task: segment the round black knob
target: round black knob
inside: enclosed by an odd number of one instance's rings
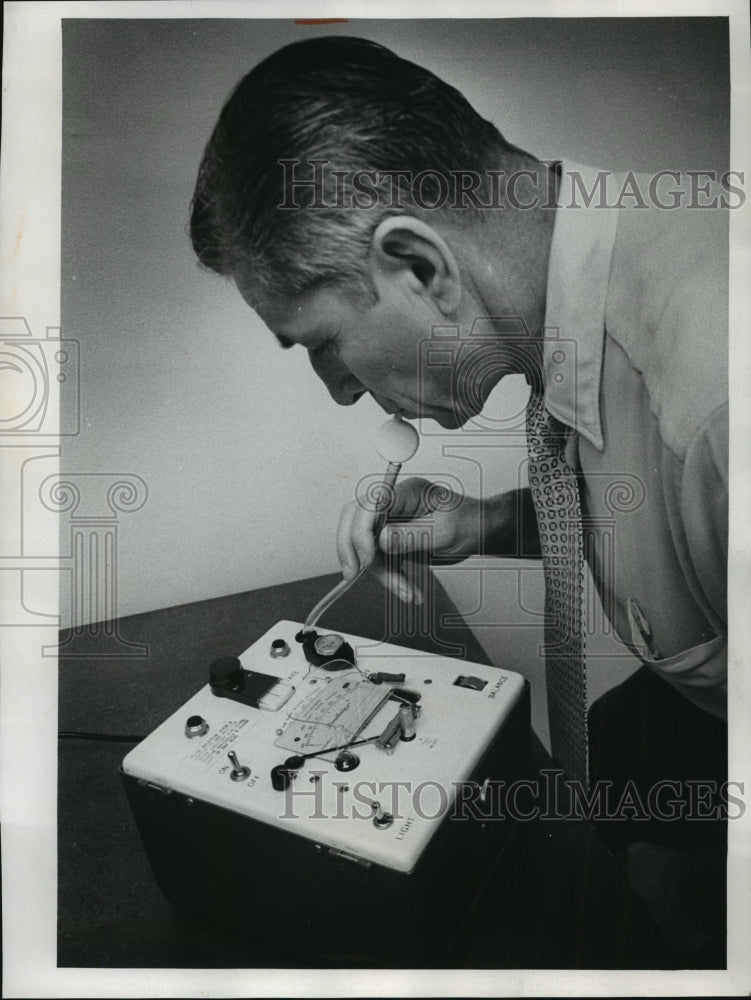
[[[186,720],[185,729],[185,735],[189,738],[199,737],[204,735],[209,731],[209,726],[205,719],[199,715],[192,715]]]
[[[347,750],[342,750],[335,759],[335,766],[337,770],[345,772],[354,770],[360,764],[360,758],[355,754]]]
[[[278,765],[271,769],[271,777],[272,787],[278,791],[284,791],[289,787],[291,780],[290,774],[283,765]]]
[[[221,688],[228,687],[238,683],[242,678],[243,674],[243,669],[240,660],[235,657],[222,657],[213,661],[210,666],[210,681],[211,685]]]

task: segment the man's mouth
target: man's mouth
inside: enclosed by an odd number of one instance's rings
[[[378,405],[388,414],[400,413],[406,419],[412,420],[421,419],[433,419],[440,425],[448,429],[455,428],[461,424],[457,415],[452,411],[425,405],[416,408],[398,404],[394,401],[377,395],[371,392],[371,394]]]

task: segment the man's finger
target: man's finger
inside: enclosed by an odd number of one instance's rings
[[[376,542],[373,532],[377,512],[356,502],[356,507],[351,528],[351,539],[360,567],[370,566],[376,555]]]
[[[342,509],[339,522],[336,541],[337,555],[341,565],[344,578],[348,580],[354,579],[360,569],[360,561],[352,539],[353,525],[358,508],[357,503],[351,502]]]
[[[387,569],[383,563],[378,563],[373,567],[373,571],[384,587],[394,594],[404,603],[414,603],[420,605],[424,602],[421,591],[416,587],[401,573],[393,570]]]
[[[379,547],[383,552],[393,554],[406,554],[416,551],[431,551],[430,539],[426,532],[418,531],[411,524],[386,524],[379,537]]]
[[[425,496],[430,484],[428,480],[418,477],[412,477],[397,482],[393,501],[389,513],[389,517],[398,517],[411,518],[426,512],[424,501]]]

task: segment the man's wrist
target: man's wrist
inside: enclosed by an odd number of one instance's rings
[[[531,495],[528,489],[510,491],[490,497],[483,503],[483,519],[484,527],[481,552],[488,555],[529,558],[539,557],[540,553],[536,519]]]

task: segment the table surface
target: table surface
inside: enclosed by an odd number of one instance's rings
[[[58,802],[58,965],[62,967],[195,968],[292,968],[311,965],[176,909],[159,892],[149,866],[119,778],[119,765],[130,745],[65,737],[59,743]],[[682,960],[662,944],[657,930],[592,826],[580,820],[519,822],[498,867],[445,965],[457,968],[678,968]],[[219,655],[237,655],[280,619],[300,620],[338,577],[325,576],[129,617],[110,625],[90,628],[64,645],[59,668],[59,731],[95,733],[145,736],[207,681],[207,665]],[[373,578],[365,577],[324,616],[325,627],[447,655],[448,647],[469,661],[488,663],[486,655],[437,582],[422,609],[403,615],[395,628],[387,597]],[[552,763],[539,741],[532,735],[532,758],[536,769]],[[129,649],[124,643],[141,644],[146,656],[112,658],[106,651]]]

